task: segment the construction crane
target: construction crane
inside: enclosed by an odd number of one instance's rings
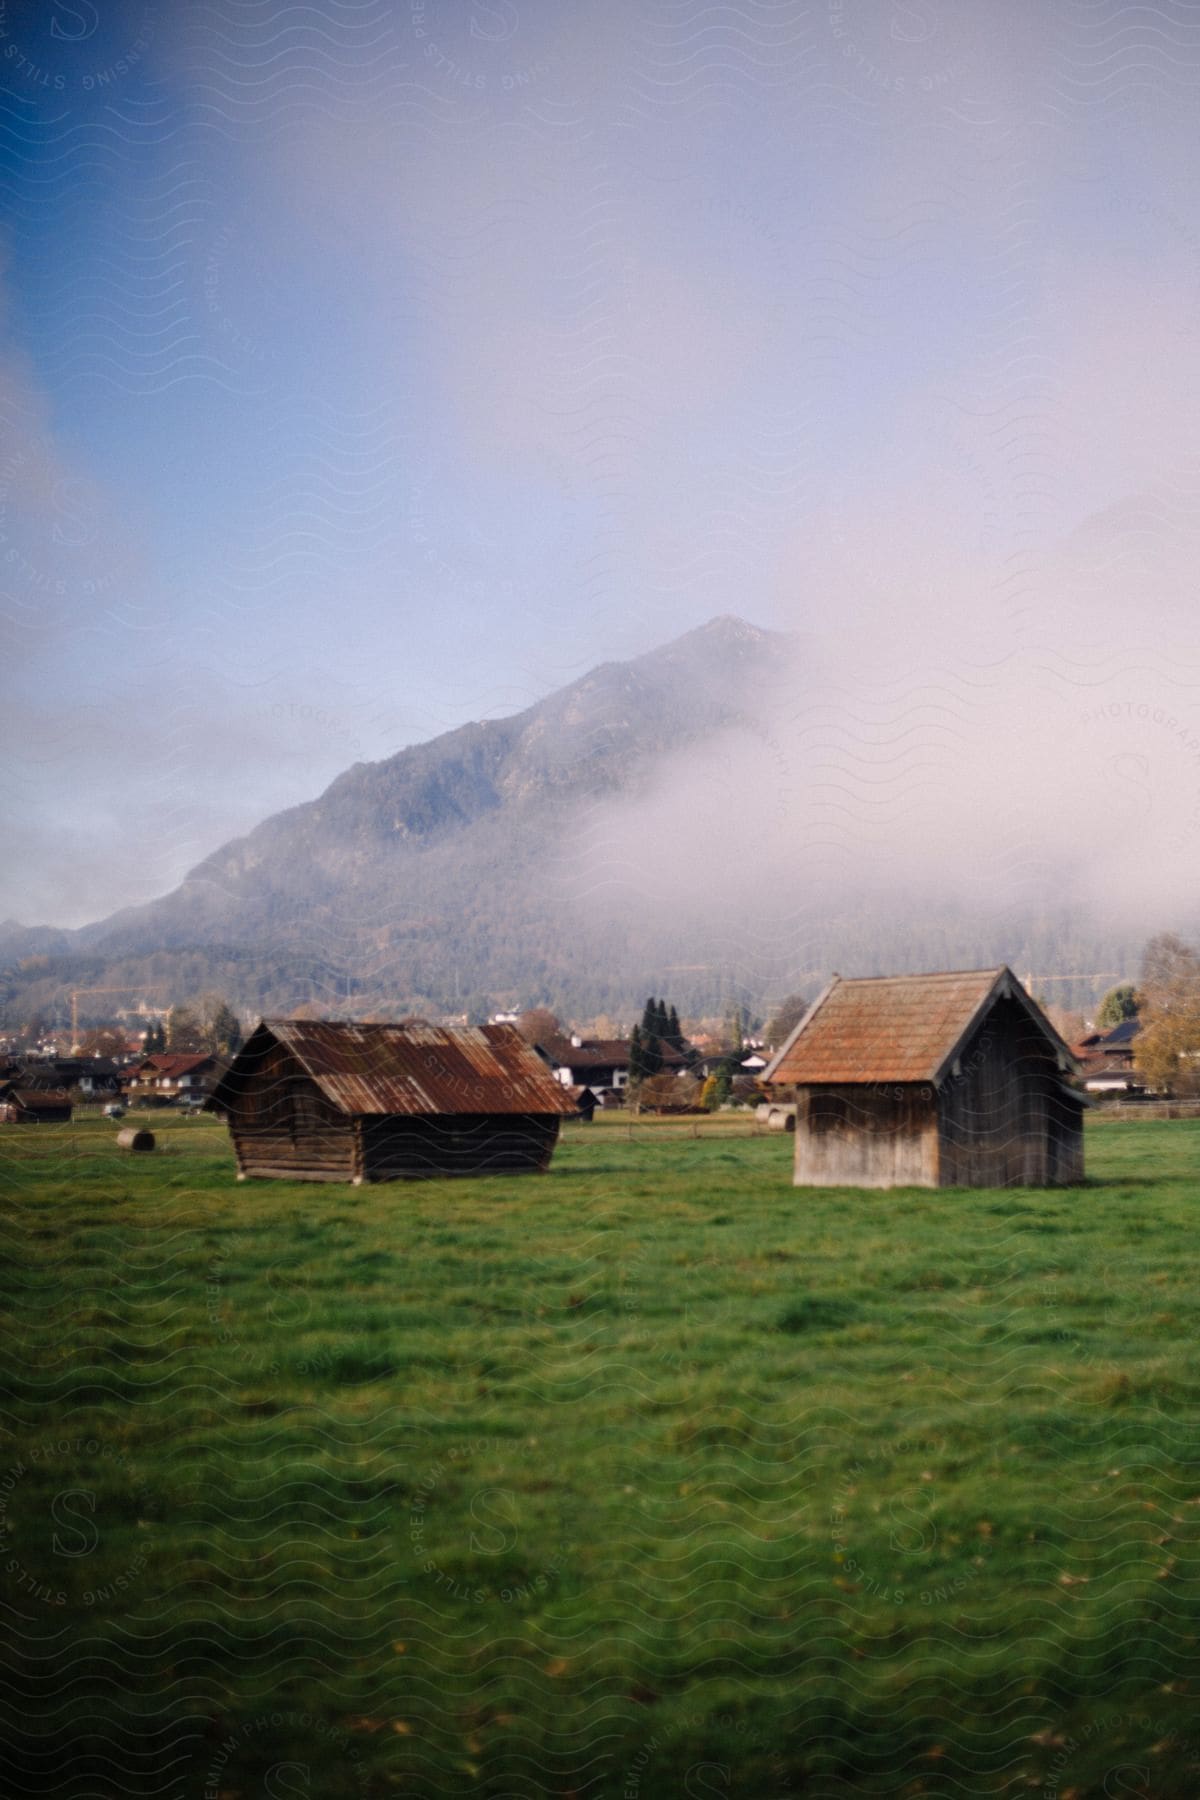
[[[163,984],[148,985],[143,983],[112,987],[77,988],[71,991],[71,1036],[72,1040],[71,1055],[79,1054],[78,1002],[81,996],[88,997],[100,995],[132,994],[143,995],[163,992]]]

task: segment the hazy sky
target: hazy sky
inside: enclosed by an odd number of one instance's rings
[[[1185,899],[1200,868],[1200,626],[1195,598],[1200,479],[1200,8],[996,0],[748,0],[617,4],[575,0],[209,0],[202,6],[45,0],[0,8],[3,152],[0,564],[5,640],[5,915],[73,925],[163,891],[223,839],[316,792],[352,761],[383,757],[466,719],[515,710],[602,660],[635,654],[725,611],[805,636],[787,780],[849,786],[851,832],[868,846],[869,805],[904,789],[918,862],[1001,842],[1009,874],[1054,840],[1085,877],[1141,903],[1147,878]]]

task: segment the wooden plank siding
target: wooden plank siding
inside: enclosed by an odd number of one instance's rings
[[[916,1185],[937,1186],[938,1127],[932,1089],[926,1084],[895,1084],[884,1086],[861,1084],[824,1084],[799,1090],[795,1145],[795,1186],[839,1185],[875,1188]]]
[[[940,1186],[1043,1186],[1083,1180],[1083,1101],[1067,1090],[1052,1049],[1026,1012],[1012,1000],[998,1000],[965,1044],[938,1093],[939,1181]]]
[[[964,1187],[1069,1184],[1084,1180],[1083,1125],[1086,1097],[1070,1084],[1080,1071],[1072,1052],[1006,964],[997,968],[898,976],[834,977],[771,1060],[762,1080],[775,1096],[794,1090],[798,1098],[794,1178],[796,1185]]]
[[[361,1111],[330,1097],[293,1048],[262,1027],[226,1076],[216,1097],[227,1119],[235,1151],[239,1181],[253,1178],[361,1182],[540,1171],[547,1169],[560,1132],[559,1112],[403,1112]],[[548,1104],[568,1113],[574,1109],[539,1062],[519,1043],[509,1058],[529,1056],[531,1069],[513,1068],[518,1093],[541,1099],[540,1084]],[[397,1068],[379,1055],[377,1071],[367,1070],[364,1083],[377,1076],[381,1085],[376,1101],[391,1099]],[[499,1106],[512,1103],[492,1080]],[[481,1081],[480,1092],[488,1094],[489,1083]]]
[[[354,1120],[339,1111],[323,1095],[284,1045],[273,1041],[259,1060],[254,1079],[236,1081],[236,1100],[227,1113],[240,1177],[268,1177],[316,1180],[354,1180],[362,1175],[361,1152]]]
[[[462,1115],[451,1116],[366,1118],[361,1121],[362,1179],[369,1180],[542,1171],[547,1167],[558,1137],[559,1118],[541,1115]]]

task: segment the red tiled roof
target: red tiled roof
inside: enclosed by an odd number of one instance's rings
[[[208,1053],[155,1053],[142,1059],[132,1071],[134,1077],[151,1072],[156,1076],[175,1079],[183,1074],[193,1072],[200,1067],[213,1063],[215,1059]]]
[[[928,1082],[937,1080],[992,995],[1015,994],[1060,1052],[1067,1049],[1009,969],[1004,967],[973,971],[957,971],[905,976],[833,980],[762,1075],[762,1080],[778,1084],[885,1082]]]
[[[553,1038],[542,1046],[552,1058],[556,1066],[589,1067],[628,1064],[630,1051],[630,1040],[585,1040],[577,1046],[564,1038]]]

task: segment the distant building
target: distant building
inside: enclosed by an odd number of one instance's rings
[[[83,1098],[112,1097],[120,1091],[121,1077],[117,1064],[112,1058],[79,1056],[53,1059],[49,1061],[29,1064],[25,1071],[27,1087],[76,1089]]]
[[[1081,1066],[1084,1085],[1087,1091],[1102,1097],[1136,1096],[1146,1091],[1135,1070],[1135,1041],[1141,1029],[1140,1022],[1136,1017],[1122,1021],[1110,1030],[1090,1034],[1073,1047],[1073,1053]]]
[[[718,1046],[710,1049],[692,1060],[692,1071],[703,1079],[722,1070],[728,1070],[732,1076],[760,1077],[770,1058],[758,1051],[745,1046],[741,1052]]]
[[[131,1104],[168,1104],[185,1097],[205,1098],[212,1090],[226,1066],[222,1060],[211,1054],[163,1052],[142,1057],[127,1074],[127,1091]]]
[[[628,1085],[630,1061],[630,1040],[585,1040],[576,1034],[568,1038],[556,1038],[541,1046],[549,1059],[556,1078],[566,1088],[589,1086],[599,1094],[608,1091],[619,1095]]]
[[[773,1099],[796,1098],[795,1184],[859,1187],[1045,1185],[1083,1180],[1083,1094],[1070,1083],[1079,1068],[1071,1052],[1010,970],[1001,969],[848,980],[835,977],[776,1054],[762,1077]]]
[[[538,1046],[550,1063],[556,1077],[566,1088],[587,1085],[595,1091],[605,1105],[622,1099],[629,1084],[631,1043],[628,1039],[584,1039],[576,1034],[566,1038],[556,1037]],[[663,1073],[682,1074],[690,1068],[689,1058],[669,1045],[660,1044]]]

